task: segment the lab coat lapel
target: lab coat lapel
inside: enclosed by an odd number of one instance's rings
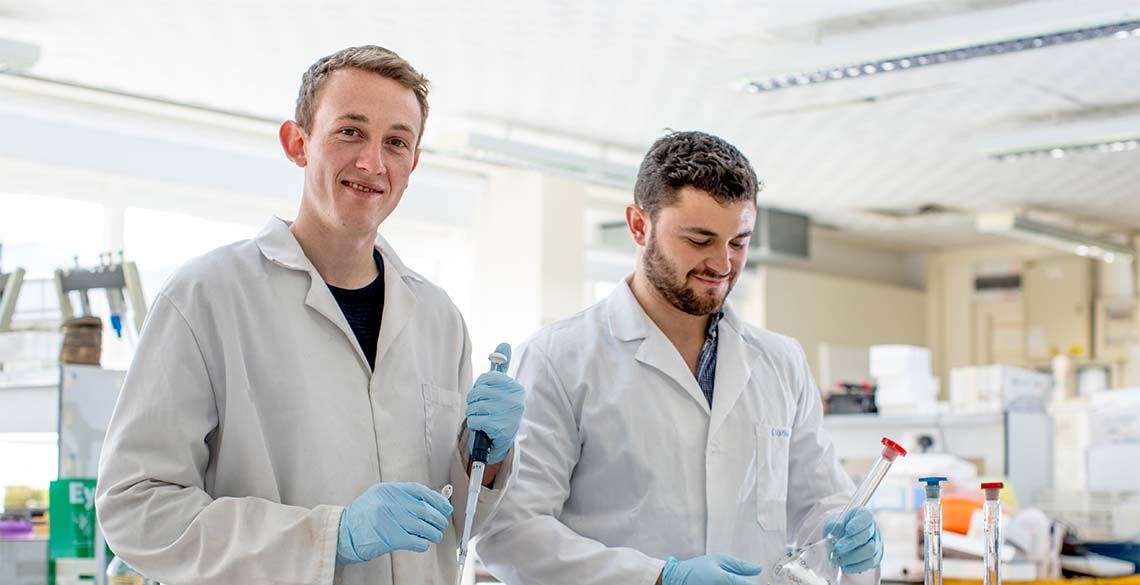
[[[694,376],[675,347],[661,331],[651,322],[649,333],[638,348],[635,359],[643,364],[655,368],[673,379],[708,414],[710,412],[708,402],[700,388]]]
[[[675,346],[669,341],[667,337],[647,315],[633,294],[626,278],[613,292],[608,302],[611,333],[622,341],[642,340],[634,356],[636,361],[660,371],[679,385],[707,414],[710,412],[708,403],[694,377]]]
[[[275,216],[255,239],[264,256],[275,264],[288,269],[306,272],[310,278],[310,285],[305,298],[305,304],[330,321],[344,334],[355,352],[362,367],[370,374],[371,370],[356,338],[323,278],[305,255],[289,228],[289,223]]]
[[[750,379],[752,365],[759,356],[757,352],[745,343],[742,334],[743,328],[739,317],[731,307],[726,304],[724,317],[720,322],[717,343],[717,361],[714,388],[714,395],[709,434],[709,438],[713,437],[721,425],[725,422]]]
[[[381,236],[377,238],[377,247],[385,262],[385,299],[376,358],[378,368],[386,354],[392,347],[394,342],[412,318],[416,307],[416,297],[404,279],[419,280],[418,275],[408,270],[393,249]]]

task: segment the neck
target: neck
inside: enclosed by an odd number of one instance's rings
[[[695,316],[682,311],[674,306],[650,283],[642,270],[637,270],[631,280],[630,287],[636,299],[649,317],[675,346],[684,353],[684,349],[694,344],[703,344],[709,315]]]
[[[327,284],[340,288],[351,289],[361,288],[371,283],[378,276],[379,272],[373,257],[375,233],[348,234],[331,230],[319,222],[310,219],[302,213],[290,227],[291,231],[307,257]]]

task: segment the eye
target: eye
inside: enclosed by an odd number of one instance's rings
[[[738,241],[734,241],[729,243],[733,248],[738,250],[743,249],[747,246],[747,240],[742,240]]]
[[[690,238],[688,238],[689,243],[696,247],[700,247],[707,246],[711,240],[697,240]]]
[[[362,134],[357,129],[353,128],[344,128],[340,130],[337,133],[343,136],[353,138],[358,137]]]
[[[400,148],[406,148],[409,146],[407,141],[401,138],[392,138],[389,143]]]

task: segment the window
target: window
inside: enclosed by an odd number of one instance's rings
[[[260,230],[260,226],[213,220],[198,216],[136,208],[127,208],[124,221],[124,250],[126,259],[137,264],[148,308],[168,277],[187,261],[225,245],[255,237]]]
[[[10,272],[16,268],[26,269],[25,281],[16,306],[15,321],[58,319],[59,303],[53,280],[55,269],[73,266],[77,258],[80,265],[91,266],[97,264],[99,254],[107,250],[105,228],[105,207],[100,204],[61,198],[8,193],[0,194],[0,271]]]
[[[0,193],[0,242],[3,246],[0,266],[7,272],[16,267],[21,267],[28,271],[27,278],[50,277],[56,268],[72,266],[76,255],[81,263],[88,265],[96,263],[100,252],[106,251],[104,228],[104,205],[62,198]]]
[[[53,432],[25,432],[21,433],[0,433],[0,461],[5,462],[0,468],[0,486],[27,486],[39,490],[47,490],[51,481],[57,479],[58,454],[57,435]]]

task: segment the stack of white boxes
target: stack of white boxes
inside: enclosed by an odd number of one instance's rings
[[[932,375],[931,354],[928,348],[904,345],[878,345],[870,347],[869,372],[877,381],[876,402],[880,414],[931,413],[937,411],[938,379]]]
[[[1091,397],[1088,408],[1090,445],[1087,452],[1087,481],[1089,491],[1140,493],[1140,442],[1140,388],[1133,388],[1108,391]]]
[[[1050,375],[1014,366],[998,365],[952,368],[950,375],[950,399],[952,410],[961,413],[995,413],[1007,410],[1042,412],[1045,408],[1050,394],[1052,379]]]

